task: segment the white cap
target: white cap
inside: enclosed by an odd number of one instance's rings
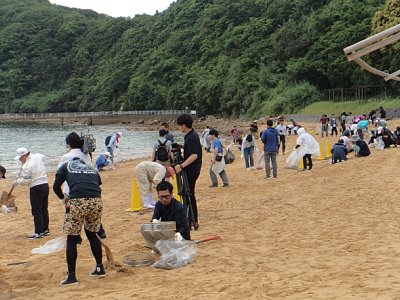
[[[122,137],[122,133],[120,131],[118,132],[116,133],[121,137]]]
[[[109,153],[108,151],[103,154],[106,156],[112,157],[111,156],[110,151]]]
[[[21,147],[16,150],[17,154],[17,156],[13,159],[18,160],[24,155],[25,155],[29,153],[29,150],[28,149],[24,147]]]

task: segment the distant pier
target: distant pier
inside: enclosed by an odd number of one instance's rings
[[[57,113],[16,113],[0,114],[0,123],[5,124],[11,124],[15,123],[22,124],[58,124],[62,125],[77,124],[85,124],[90,126],[95,125],[103,125],[125,123],[140,123],[143,121],[154,120],[167,121],[175,119],[178,116],[182,114],[189,114],[196,118],[196,111],[190,110],[146,110],[144,111],[117,111],[95,112],[79,112]]]

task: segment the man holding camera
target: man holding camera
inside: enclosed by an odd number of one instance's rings
[[[185,171],[188,183],[190,196],[190,204],[193,210],[194,219],[193,221],[190,213],[189,217],[190,224],[194,221],[194,230],[197,230],[199,226],[198,221],[198,216],[197,205],[195,195],[195,188],[196,182],[200,174],[202,163],[202,149],[199,137],[192,127],[193,121],[192,117],[186,114],[182,114],[177,119],[177,124],[181,132],[185,134],[184,139],[184,143],[183,150],[184,148],[183,162],[175,166],[175,170],[178,174],[183,170]]]

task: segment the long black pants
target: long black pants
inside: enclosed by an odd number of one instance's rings
[[[279,135],[280,142],[282,145],[282,152],[284,155],[286,147],[285,146],[285,135]]]
[[[38,185],[30,188],[30,197],[31,209],[34,220],[35,233],[40,234],[48,230],[49,222],[48,205],[49,187],[48,182],[44,184]]]
[[[308,169],[311,170],[313,165],[312,166],[312,161],[311,154],[305,154],[303,157],[303,168],[306,169],[308,165]],[[308,164],[307,162],[308,160]]]
[[[69,235],[67,236],[66,251],[66,257],[68,269],[68,274],[75,273],[77,257],[78,256],[77,249],[77,244],[80,243],[80,235],[75,236]],[[89,240],[92,253],[96,261],[96,265],[102,264],[102,252],[101,245],[100,241],[94,232],[91,232],[86,229],[85,228],[85,232],[88,239]]]
[[[198,215],[197,204],[195,194],[195,188],[196,182],[200,174],[199,172],[194,172],[190,170],[186,169],[185,170],[188,182],[188,187],[189,185],[191,203],[193,211],[195,224],[196,223],[198,223]],[[192,217],[190,213],[189,214],[189,224],[192,224]]]
[[[338,134],[337,127],[331,127],[331,136],[333,136],[334,132],[336,137]]]

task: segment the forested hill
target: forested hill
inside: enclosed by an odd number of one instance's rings
[[[373,25],[378,28],[386,25],[385,14],[389,14],[395,0],[380,0],[178,0],[165,11],[154,16],[138,15],[133,18],[113,18],[88,10],[78,10],[50,4],[47,0],[0,0],[0,112],[42,112],[160,109],[180,109],[188,107],[204,114],[220,114],[233,117],[242,110],[248,114],[294,112],[305,104],[319,100],[322,89],[367,84],[382,84],[383,80],[363,71],[356,65],[347,61],[342,49],[372,34]],[[369,59],[379,60],[381,54],[377,53]],[[379,18],[372,19],[379,10]],[[389,61],[394,66],[397,61]]]

